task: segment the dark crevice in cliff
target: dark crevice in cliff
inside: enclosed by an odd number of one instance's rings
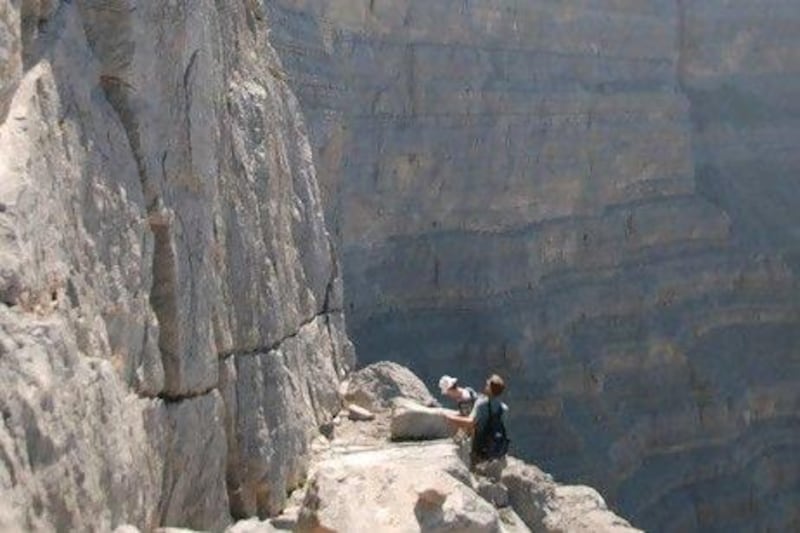
[[[131,156],[135,162],[147,211],[149,227],[154,236],[153,269],[153,282],[150,288],[150,301],[159,323],[158,345],[160,349],[167,379],[166,384],[172,383],[177,370],[174,363],[178,360],[178,335],[176,290],[177,276],[177,259],[171,234],[171,217],[163,205],[158,188],[148,174],[140,136],[140,124],[131,105],[132,94],[138,89],[125,76],[126,69],[132,60],[133,48],[124,37],[130,31],[124,18],[111,21],[106,18],[106,13],[96,7],[86,9],[94,23],[86,25],[85,29],[90,47],[103,67],[98,82],[109,104],[116,114],[127,139]],[[110,25],[113,29],[113,34],[121,36],[112,48],[107,47],[101,30]],[[160,160],[162,177],[166,181],[166,162],[168,153],[164,152]]]
[[[4,465],[10,479],[12,486],[17,485],[17,474],[14,462],[5,446],[0,446],[0,462]],[[0,414],[4,429],[4,433],[7,435],[12,435],[11,427],[13,424],[11,412],[4,407],[4,408]],[[12,421],[12,425],[8,423]]]
[[[178,256],[174,234],[174,214],[164,206],[159,185],[148,174],[140,136],[140,125],[130,103],[131,94],[137,90],[134,85],[117,75],[103,74],[98,81],[112,109],[116,112],[128,141],[130,152],[136,164],[143,196],[147,207],[148,223],[154,239],[152,270],[153,281],[150,290],[150,303],[156,315],[159,325],[158,343],[165,375],[165,390],[179,385],[181,372],[180,349],[178,287]],[[195,51],[184,73],[184,87],[186,94],[187,117],[191,101],[187,86],[197,55]],[[167,183],[167,164],[168,152],[164,151],[160,159],[161,181]],[[182,396],[164,392],[170,398],[184,398]],[[191,134],[191,123],[187,127],[187,137]],[[189,256],[190,274],[193,260]],[[194,278],[190,275],[192,283]]]
[[[165,388],[169,389],[170,384],[179,384],[180,368],[180,327],[178,317],[177,287],[178,283],[177,268],[177,256],[169,224],[150,224],[155,238],[152,269],[153,279],[150,296],[150,303],[159,321],[159,333],[158,344],[161,354],[165,377]]]
[[[219,356],[222,360],[232,356],[252,356],[267,353],[278,349],[285,342],[298,336],[302,331],[306,327],[319,318],[323,318],[327,329],[330,331],[330,315],[343,312],[342,308],[336,304],[335,300],[336,283],[339,276],[339,265],[332,240],[328,237],[328,244],[331,256],[332,264],[329,277],[325,287],[323,301],[321,308],[316,313],[302,321],[298,325],[293,331],[268,344],[242,351],[236,349],[220,352]]]
[[[193,159],[192,154],[193,150],[192,145],[192,124],[191,117],[192,95],[191,85],[192,79],[192,74],[194,73],[199,52],[199,50],[195,50],[192,54],[183,75],[184,111],[186,119],[186,137],[189,160]]]
[[[334,367],[338,376],[342,376],[346,374],[348,370],[348,364],[345,360],[346,347],[341,346],[337,339],[337,334],[335,330],[335,325],[331,318],[331,314],[343,314],[345,310],[341,307],[342,301],[342,296],[340,292],[338,302],[340,306],[333,306],[333,299],[337,296],[335,295],[337,279],[341,280],[340,265],[335,244],[329,234],[327,239],[332,263],[331,270],[328,282],[326,286],[324,302],[321,314],[324,315],[324,325],[333,350],[332,357]],[[340,347],[345,351],[341,352]]]
[[[329,235],[327,238],[328,248],[331,260],[331,266],[329,278],[325,289],[323,305],[320,314],[325,314],[330,313],[332,304],[331,301],[334,296],[335,285],[336,281],[340,274],[339,260],[332,240]]]
[[[201,274],[196,267],[193,251],[188,244],[186,247],[186,263],[188,271],[189,291],[189,307],[187,315],[193,321],[198,315],[197,307],[198,305],[198,296],[200,293],[197,286],[197,279]],[[191,226],[188,226],[179,212],[176,212],[175,217],[180,227],[180,234],[184,243],[189,240],[188,231]],[[176,285],[173,290],[177,293],[177,281],[175,281]],[[177,268],[176,264],[173,270]]]
[[[177,253],[172,233],[172,215],[162,204],[161,198],[148,178],[141,147],[139,135],[139,125],[128,103],[128,91],[135,90],[132,85],[115,76],[102,76],[100,82],[108,101],[119,117],[137,167],[144,197],[148,205],[147,209],[149,226],[154,238],[152,271],[153,281],[150,290],[150,301],[159,323],[158,345],[160,350],[166,379],[165,387],[179,382],[180,364],[180,357],[177,291]],[[168,155],[165,151],[161,159],[161,170],[166,181],[166,160]]]
[[[153,282],[150,288],[150,301],[159,323],[158,344],[165,377],[165,387],[179,383],[180,369],[180,342],[178,318],[177,272],[178,261],[173,234],[173,217],[170,211],[165,208],[160,197],[148,176],[143,157],[139,135],[139,125],[128,103],[128,92],[136,89],[132,85],[115,76],[102,76],[99,81],[109,103],[119,118],[127,138],[131,154],[136,164],[143,193],[147,206],[148,223],[154,239],[152,268]],[[166,165],[168,154],[165,150],[161,158],[162,179],[166,182],[167,176]]]
[[[233,350],[226,351],[219,354],[220,358],[224,360],[230,357],[244,357],[255,356],[268,353],[277,350],[287,341],[297,337],[309,325],[319,318],[325,318],[332,313],[341,312],[341,309],[334,309],[330,310],[323,310],[300,323],[296,329],[290,333],[285,335],[272,343],[258,347],[249,349],[245,351]]]
[[[196,399],[210,394],[219,389],[218,384],[198,391],[182,394],[174,394],[167,392],[162,392],[155,397],[165,402],[163,403],[172,404],[179,403],[183,401]]]

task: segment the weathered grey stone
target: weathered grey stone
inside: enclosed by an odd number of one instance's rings
[[[301,532],[322,531],[350,531],[354,532],[385,531],[439,531],[500,532],[499,518],[494,508],[475,493],[468,484],[469,476],[453,445],[447,443],[395,447],[379,450],[345,454],[323,461],[311,478],[296,530]]]
[[[146,525],[158,524],[157,510],[162,492],[162,480],[165,460],[161,446],[167,413],[159,400],[143,400],[127,394],[112,365],[106,360],[83,357],[78,351],[68,324],[56,317],[38,318],[0,304],[0,337],[15,348],[0,356],[0,412],[2,419],[0,426],[0,508],[0,524],[4,531],[113,529],[116,524],[130,522]]]
[[[21,76],[22,66],[19,9],[19,2],[13,3],[6,1],[0,4],[0,124],[5,120],[13,93]]]
[[[533,531],[543,531],[556,533],[583,532],[625,532],[632,533],[639,530],[609,510],[600,494],[590,487],[560,485],[555,483],[552,478],[534,466],[526,464],[514,458],[508,458],[507,465],[502,474],[502,483],[507,489],[509,503],[515,511]]]
[[[525,524],[523,520],[517,515],[511,507],[504,507],[498,510],[498,515],[500,516],[501,524],[501,531],[504,533],[530,533],[531,531]]]
[[[289,488],[302,478],[310,437],[340,409],[337,384],[354,364],[353,348],[345,335],[340,274],[325,225],[309,144],[300,108],[283,78],[281,65],[267,41],[268,28],[262,5],[247,0],[178,2],[0,0],[0,298],[1,326],[22,331],[0,333],[0,371],[4,376],[3,406],[10,408],[1,428],[0,501],[11,502],[12,511],[3,515],[12,530],[109,530],[125,522],[147,531],[166,525],[222,530],[230,520],[226,484],[241,478],[275,490],[263,507],[275,513]],[[220,373],[261,357],[272,359],[257,366],[252,382],[221,381]],[[247,461],[261,462],[258,482],[248,479]],[[262,429],[265,418],[272,433],[261,441],[247,431]]]
[[[149,304],[150,267],[152,250],[145,219],[145,207],[135,161],[129,150],[127,138],[111,107],[96,95],[92,80],[97,74],[91,62],[74,60],[87,54],[74,8],[66,8],[64,27],[48,61],[35,64],[26,73],[14,95],[11,111],[14,118],[0,126],[0,144],[2,151],[0,199],[7,207],[0,223],[3,264],[3,302],[30,310],[49,311],[54,308],[71,321],[80,351],[89,356],[111,360],[124,380],[138,387],[143,394],[156,395],[163,386],[163,372],[157,346],[159,328]],[[87,149],[85,137],[91,137],[93,149]]]
[[[226,425],[228,429],[228,484],[232,512],[236,517],[257,515],[264,517],[277,514],[285,505],[287,492],[302,482],[307,472],[311,438],[322,423],[331,419],[342,407],[335,387],[336,373],[331,356],[333,352],[330,332],[326,326],[324,317],[320,317],[303,326],[297,334],[270,352],[230,357],[222,367],[222,392],[226,407]]]
[[[476,489],[479,495],[498,508],[505,507],[509,505],[508,494],[508,489],[500,482],[495,482],[485,479],[479,479]]]
[[[364,408],[354,404],[350,404],[345,407],[348,414],[348,419],[356,421],[369,421],[375,419],[375,414],[368,410]]]
[[[483,462],[477,464],[475,468],[476,473],[494,482],[501,482],[503,472],[507,466],[508,457],[505,456],[501,458]]]
[[[225,533],[274,533],[280,531],[276,528],[268,521],[260,521],[254,517],[253,519],[243,520],[236,523],[225,530]]]
[[[349,326],[362,364],[388,359],[413,368],[429,384],[447,372],[474,386],[495,370],[509,379],[510,426],[515,453],[549,465],[560,478],[579,479],[599,488],[611,505],[646,530],[788,530],[794,526],[800,480],[800,438],[793,414],[799,410],[800,284],[800,204],[796,177],[800,172],[800,63],[795,36],[800,34],[800,13],[794,0],[624,1],[393,0],[275,0],[266,4],[275,26],[272,36],[307,116],[328,215],[341,255]],[[760,483],[759,472],[781,472],[780,479]]]
[[[334,363],[336,367],[339,378],[342,380],[356,368],[356,357],[355,348],[345,332],[347,330],[344,312],[329,312],[327,319],[328,319],[327,326],[330,330],[334,351]],[[341,278],[337,271],[335,279],[335,286],[341,285]]]
[[[359,405],[369,410],[374,411],[390,408],[395,398],[406,398],[425,405],[438,405],[423,382],[412,372],[407,368],[389,361],[374,363],[351,374],[348,380],[346,391],[344,397],[346,401]]]
[[[455,428],[450,425],[444,415],[447,410],[440,408],[426,407],[408,399],[396,398],[391,414],[390,433],[391,439],[396,441],[411,440],[432,440],[446,438],[455,433]]]
[[[223,422],[223,401],[218,391],[208,394],[167,405],[166,409],[169,422],[165,432],[165,457],[172,459],[165,462],[164,489],[160,503],[160,524],[167,526],[184,526],[196,529],[222,530],[230,521],[228,498],[225,482],[226,455],[226,437]]]

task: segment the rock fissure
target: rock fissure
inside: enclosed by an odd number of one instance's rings
[[[232,350],[221,352],[219,355],[222,360],[232,357],[250,357],[264,354],[278,350],[287,342],[298,337],[303,331],[306,328],[319,318],[326,318],[335,313],[340,313],[342,310],[332,309],[330,310],[323,310],[307,319],[303,320],[296,329],[277,340],[264,346],[249,349],[245,351],[241,350]]]
[[[166,379],[168,383],[175,383],[179,380],[180,372],[180,357],[181,347],[179,335],[180,327],[178,320],[177,286],[178,282],[177,273],[178,258],[173,238],[173,232],[169,216],[158,212],[159,220],[150,224],[154,239],[153,261],[152,265],[153,281],[150,296],[150,302],[159,322],[158,346],[160,351]]]
[[[157,398],[161,400],[166,404],[177,404],[189,400],[193,400],[211,395],[219,391],[219,385],[217,385],[198,391],[193,391],[188,393],[178,394],[174,394],[164,391],[154,396],[142,395],[143,398]]]
[[[192,77],[200,51],[199,49],[195,49],[192,53],[183,75],[183,87],[182,85],[184,100],[184,114],[186,122],[185,128],[186,142],[188,153],[188,159],[190,163],[193,161],[192,128],[192,115],[191,111],[192,105]]]

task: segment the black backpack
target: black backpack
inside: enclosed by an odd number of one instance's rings
[[[486,405],[489,410],[489,419],[484,429],[481,434],[475,436],[476,452],[477,456],[482,460],[489,460],[502,458],[507,454],[510,444],[503,421],[503,409],[501,404],[497,413],[493,412],[491,402]]]

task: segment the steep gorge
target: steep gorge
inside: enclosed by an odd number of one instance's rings
[[[449,371],[477,384],[489,366],[510,376],[515,450],[567,481],[593,484],[631,522],[652,531],[792,530],[800,523],[798,251],[798,30],[800,18],[791,0],[628,1],[624,0],[224,0],[137,2],[133,0],[0,0],[0,452],[0,530],[109,530],[126,521],[147,530],[166,524],[220,530],[234,517],[275,514],[306,474],[310,439],[339,410],[338,383],[355,361],[343,325],[345,311],[362,360],[399,359],[431,381]]]
[[[800,71],[800,14],[791,0],[746,1],[488,0],[277,0],[267,3],[274,43],[308,121],[328,219],[342,259],[349,328],[362,362],[390,359],[409,365],[429,381],[448,371],[478,384],[489,366],[513,377],[510,395],[516,450],[562,478],[594,485],[631,522],[653,531],[789,530],[800,525],[800,352],[798,151]]]

